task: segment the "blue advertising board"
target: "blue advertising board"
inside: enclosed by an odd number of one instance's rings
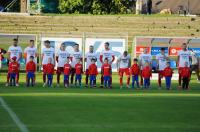
[[[168,47],[151,47],[151,55],[156,55],[160,53],[161,48],[165,48],[165,54],[168,54]]]

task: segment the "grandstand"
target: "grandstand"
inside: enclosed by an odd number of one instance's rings
[[[196,37],[200,36],[200,17],[191,17],[169,16],[162,16],[158,15],[146,16],[140,16],[128,15],[122,16],[118,15],[100,16],[96,16],[88,15],[90,16],[80,15],[54,16],[49,15],[47,16],[36,16],[4,15],[0,15],[0,33],[35,34],[45,33],[43,34],[51,33],[64,33],[68,32],[73,33],[82,32],[105,33],[128,33],[129,39],[129,45],[132,44],[133,38],[135,36],[189,36]]]

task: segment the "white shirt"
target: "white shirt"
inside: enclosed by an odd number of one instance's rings
[[[131,59],[130,55],[124,56],[125,55],[121,55],[118,59],[119,64],[119,68],[129,68],[130,60]]]
[[[104,62],[105,58],[108,58],[108,63],[111,64],[112,62],[112,56],[114,56],[114,52],[111,50],[103,50],[100,55],[102,55],[103,58],[102,58]]]
[[[56,55],[58,58],[58,62],[57,67],[64,67],[65,64],[67,59],[70,55],[67,51],[58,50],[58,51]]]
[[[51,58],[52,58],[52,63],[54,63],[54,55],[55,51],[54,48],[50,47],[51,48],[46,48],[46,47],[42,49],[42,53],[43,57],[42,64],[44,65],[48,64],[48,59]]]
[[[191,52],[192,64],[193,65],[198,65],[198,56],[195,54],[197,53]]]
[[[141,63],[141,69],[143,69],[143,67],[144,67],[146,62],[152,63],[150,62],[152,62],[152,58],[151,54],[142,54],[139,56],[139,60]]]
[[[81,59],[82,57],[82,52],[80,51],[76,51],[78,52],[74,51],[71,55],[72,59],[71,66],[74,68],[77,63],[77,59]]]
[[[27,47],[26,49],[25,47],[24,53],[27,54],[26,61],[26,63],[29,62],[30,58],[30,56],[33,56],[35,59],[35,63],[36,61],[37,48],[35,47]]]
[[[88,54],[87,52],[85,56],[86,60],[86,69],[88,69],[91,63],[91,59],[94,59],[92,58],[97,59],[97,53],[93,52],[88,52]]]
[[[166,68],[167,58],[168,56],[167,55],[157,54],[156,56],[156,60],[158,60],[158,69],[160,70],[164,70]]]
[[[22,54],[22,48],[19,46],[10,46],[8,50],[8,51],[10,54],[10,59],[12,59],[12,57],[16,56],[18,61],[20,54]]]
[[[179,67],[185,67],[185,62],[189,63],[188,64],[188,67],[190,67],[190,59],[189,59],[191,55],[190,51],[187,50],[185,51],[182,50],[178,52],[179,60]]]

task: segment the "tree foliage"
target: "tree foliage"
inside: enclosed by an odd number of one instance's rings
[[[59,7],[58,7],[61,13],[76,13],[93,14],[118,14],[133,13],[133,10],[135,6],[135,0],[59,0]]]

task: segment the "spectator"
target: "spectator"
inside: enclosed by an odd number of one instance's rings
[[[199,59],[196,53],[191,49],[190,48],[191,54],[191,75],[194,70],[197,76],[197,79],[200,83],[200,74],[199,76],[200,63]]]
[[[147,14],[150,14],[148,15],[152,14],[152,0],[147,0]]]

